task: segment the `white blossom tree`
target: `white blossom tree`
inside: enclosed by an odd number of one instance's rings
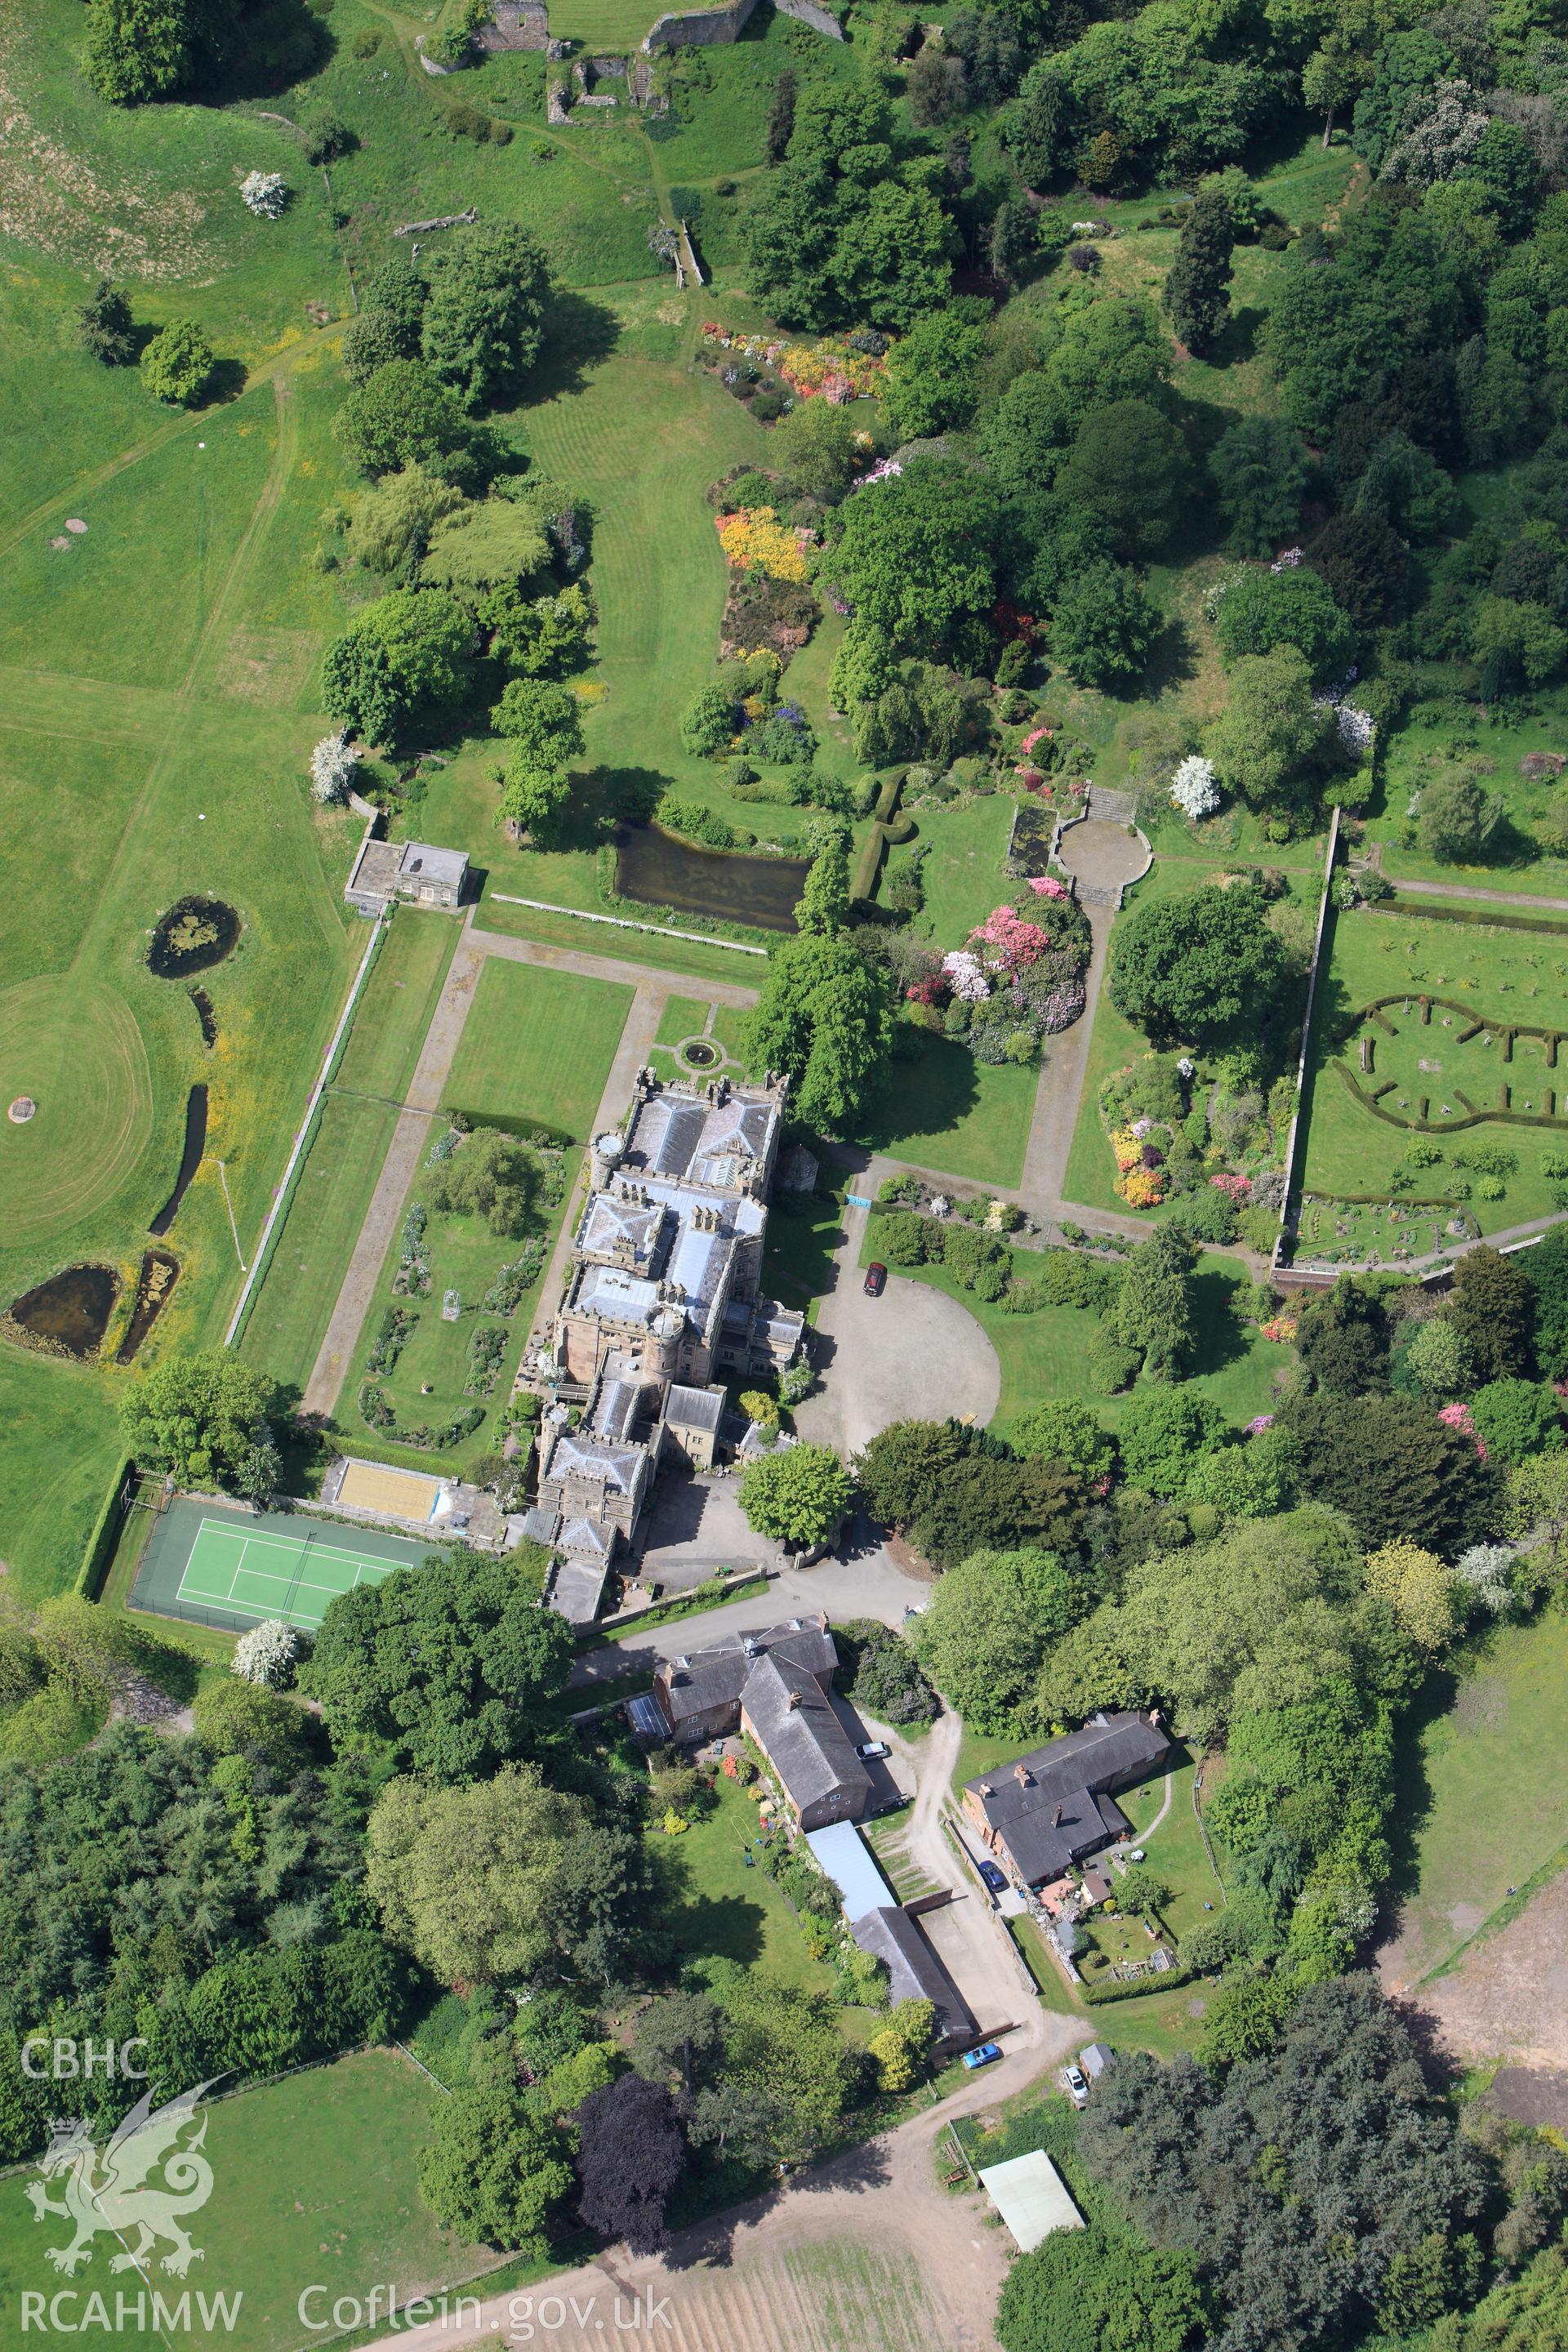
[[[252,171],[242,183],[239,193],[246,205],[256,216],[271,220],[279,218],[287,206],[290,190],[279,173]]]
[[[1510,1573],[1516,1554],[1510,1546],[1482,1543],[1471,1547],[1456,1561],[1454,1578],[1472,1612],[1500,1616],[1509,1613],[1514,1600]]]
[[[342,802],[352,787],[357,767],[357,756],[350,746],[347,730],[321,739],[311,752],[311,772],[313,792],[317,800],[324,804]]]
[[[1201,755],[1193,754],[1184,759],[1175,769],[1171,784],[1171,800],[1194,822],[1213,814],[1220,805],[1221,796],[1213,762]]]
[[[232,1671],[242,1678],[277,1690],[291,1685],[305,1645],[300,1631],[279,1619],[260,1622],[238,1638],[233,1657]]]

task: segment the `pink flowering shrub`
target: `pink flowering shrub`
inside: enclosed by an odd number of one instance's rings
[[[1264,1413],[1256,1416],[1246,1424],[1243,1434],[1252,1436],[1259,1434],[1273,1425],[1275,1417],[1272,1413]]]
[[[1030,877],[1028,887],[1036,895],[1053,899],[1064,899],[1068,895],[1066,886],[1055,877]]]
[[[1444,1406],[1437,1414],[1438,1421],[1468,1438],[1475,1445],[1479,1459],[1485,1461],[1488,1457],[1488,1449],[1485,1443],[1476,1432],[1470,1409],[1465,1402],[1456,1402]]]
[[[1050,947],[1050,936],[1037,926],[1029,922],[1007,905],[998,906],[983,924],[969,936],[972,948],[979,941],[996,950],[1004,970],[1016,971],[1037,961]]]
[[[1020,747],[1020,756],[1026,755],[1036,743],[1043,740],[1053,740],[1053,731],[1048,726],[1041,725],[1034,730],[1024,739]]]
[[[1227,1171],[1215,1174],[1211,1179],[1212,1186],[1240,1205],[1247,1202],[1251,1192],[1251,1181],[1245,1175]]]

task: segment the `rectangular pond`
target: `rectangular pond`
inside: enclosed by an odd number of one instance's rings
[[[621,897],[647,905],[787,932],[796,929],[793,910],[802,893],[809,861],[789,858],[763,857],[697,847],[652,824],[624,825],[616,835],[616,888]]]

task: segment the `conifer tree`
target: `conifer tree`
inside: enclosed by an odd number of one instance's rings
[[[1196,356],[1211,353],[1230,318],[1229,286],[1235,235],[1228,204],[1220,190],[1200,192],[1183,227],[1179,249],[1166,281],[1163,299],[1178,339]]]

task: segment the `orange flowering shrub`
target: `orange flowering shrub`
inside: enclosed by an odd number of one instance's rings
[[[1114,1190],[1133,1209],[1148,1208],[1160,1204],[1164,1196],[1162,1171],[1135,1166],[1126,1171],[1118,1180]]]
[[[798,534],[780,521],[773,507],[741,509],[718,520],[717,527],[727,562],[738,569],[757,571],[775,579],[804,583],[806,576],[805,551]]]

